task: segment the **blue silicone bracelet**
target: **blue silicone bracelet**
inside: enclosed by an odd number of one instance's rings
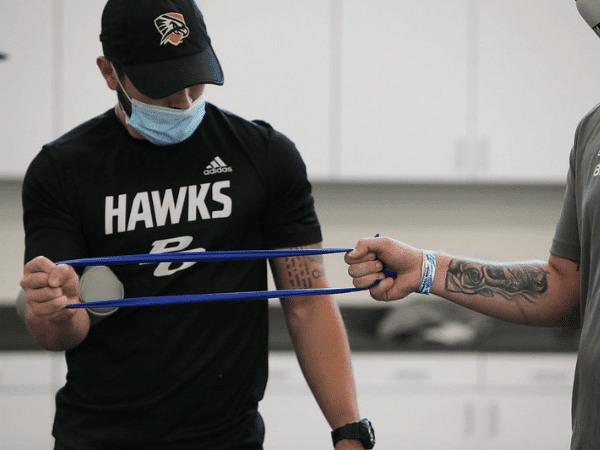
[[[435,275],[436,263],[436,258],[434,253],[430,251],[423,251],[423,274],[422,278],[421,283],[417,291],[417,293],[429,294],[432,288],[434,280]]]

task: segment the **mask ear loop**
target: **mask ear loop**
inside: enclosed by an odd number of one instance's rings
[[[119,86],[117,89],[118,104],[126,118],[126,122],[128,122],[131,116],[132,112],[132,100],[126,92],[122,84],[121,83],[120,78],[114,66],[111,61],[111,65]]]

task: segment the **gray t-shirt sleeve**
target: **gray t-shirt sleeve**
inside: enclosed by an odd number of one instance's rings
[[[567,177],[567,184],[561,213],[558,221],[550,251],[551,254],[579,263],[581,258],[580,240],[578,222],[576,194],[576,146],[574,146],[571,152],[569,169]]]

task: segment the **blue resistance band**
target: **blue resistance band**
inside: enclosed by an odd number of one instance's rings
[[[168,253],[131,255],[82,259],[62,261],[56,264],[69,264],[75,266],[88,266],[167,262],[207,262],[262,259],[336,253],[345,253],[354,249],[329,248],[325,249],[268,250],[197,252]],[[65,309],[92,308],[134,307],[206,302],[260,300],[271,298],[281,298],[302,296],[338,294],[360,291],[370,288],[333,288],[288,290],[241,292],[144,297],[98,301],[67,305]],[[384,268],[383,273],[388,277],[397,278],[397,274]]]
[[[65,308],[71,309],[76,308],[84,308],[123,307],[148,306],[206,302],[231,301],[262,300],[269,298],[280,298],[302,296],[318,295],[339,294],[363,290],[363,288],[326,288],[324,289],[308,289],[264,291],[222,293],[184,295],[145,297],[89,302],[67,305]]]
[[[332,248],[328,249],[308,249],[286,250],[257,250],[235,251],[191,252],[144,254],[92,258],[69,260],[58,262],[55,264],[68,264],[74,266],[90,266],[147,263],[174,262],[206,262],[229,261],[250,260],[312,255],[336,253],[345,253],[354,249],[338,248]]]

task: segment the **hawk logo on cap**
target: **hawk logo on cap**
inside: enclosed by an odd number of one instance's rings
[[[158,31],[161,33],[162,37],[160,44],[164,46],[167,42],[176,46],[180,44],[182,40],[188,36],[190,31],[185,22],[183,15],[176,13],[167,13],[160,16],[154,20],[155,25]]]

